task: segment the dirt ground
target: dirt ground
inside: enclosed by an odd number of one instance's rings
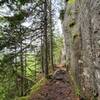
[[[58,68],[55,72],[52,79],[50,80],[49,81],[46,85],[42,87],[42,88],[38,93],[33,95],[30,100],[78,100],[75,96],[75,95],[70,84],[67,74],[64,68]]]

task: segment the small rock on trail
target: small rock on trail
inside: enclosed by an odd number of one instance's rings
[[[66,78],[66,71],[61,69],[58,69],[60,70],[55,71],[53,75],[53,79],[56,80],[65,80]]]

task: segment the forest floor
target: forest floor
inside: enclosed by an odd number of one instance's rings
[[[50,80],[49,81],[49,82],[44,85],[38,93],[31,95],[33,96],[29,99],[32,100],[79,100],[78,97],[77,99],[74,93],[73,89],[70,83],[70,80],[67,73],[66,74],[66,69],[64,68],[57,68],[53,75],[52,79]]]

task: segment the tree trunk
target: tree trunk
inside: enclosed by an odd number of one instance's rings
[[[44,46],[45,52],[45,56],[44,61],[45,59],[45,65],[44,63],[45,67],[44,65],[45,73],[45,77],[48,77],[48,45],[47,32],[47,0],[45,0],[44,5]]]
[[[52,68],[54,72],[53,59],[53,37],[52,24],[52,1],[50,0],[49,1],[50,5],[49,3],[50,8],[49,9],[50,21],[50,64],[52,67]]]
[[[20,43],[21,47],[20,46],[21,50],[20,56],[21,66],[21,76],[23,76],[24,76],[24,71],[23,58],[23,52],[22,43],[22,39],[21,41],[21,45]],[[24,94],[24,78],[22,77],[21,80],[21,96],[25,95]]]

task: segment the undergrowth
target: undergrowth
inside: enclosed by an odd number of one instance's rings
[[[43,78],[34,85],[33,86],[31,89],[31,90],[28,96],[25,96],[14,99],[16,100],[29,100],[29,97],[30,99],[32,95],[35,94],[41,90],[42,86],[46,84],[48,81],[46,78]]]

